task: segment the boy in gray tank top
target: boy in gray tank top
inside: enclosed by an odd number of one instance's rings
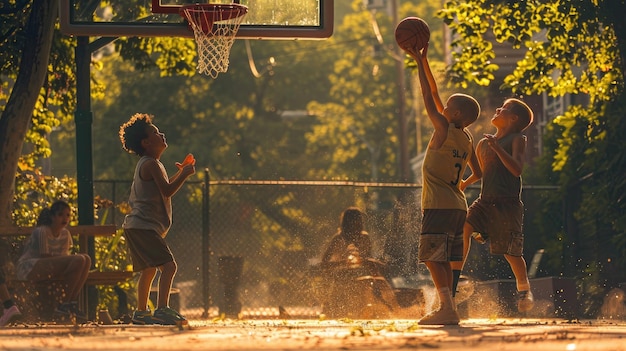
[[[532,309],[534,303],[527,274],[526,263],[523,257],[523,247],[524,237],[522,229],[523,219],[523,204],[521,200],[521,174],[523,170],[527,140],[522,132],[533,122],[533,113],[527,104],[520,100],[511,98],[506,100],[502,106],[496,110],[491,122],[496,128],[496,133],[492,135],[487,134],[479,141],[476,150],[482,172],[482,179],[480,196],[469,208],[464,230],[463,261],[453,263],[454,281],[453,286],[455,290],[470,247],[470,236],[482,243],[488,242],[491,254],[503,255],[511,267],[516,279],[518,301],[517,305],[519,312],[526,312]],[[470,177],[463,185],[463,189],[468,185],[477,181],[479,177]]]
[[[129,200],[131,211],[126,216],[122,225],[129,248],[134,270],[140,272],[137,287],[137,308],[132,317],[133,324],[150,324],[179,325],[187,323],[186,319],[176,311],[169,307],[170,290],[177,270],[177,265],[165,238],[172,222],[172,209],[171,198],[191,175],[195,174],[195,160],[190,153],[182,164],[177,163],[178,172],[170,178],[160,160],[162,154],[168,146],[164,134],[153,124],[151,115],[137,113],[127,122],[120,127],[119,135],[123,148],[130,153],[140,156],[135,169]],[[158,301],[153,315],[147,305],[152,284],[158,269],[161,273],[158,284]]]

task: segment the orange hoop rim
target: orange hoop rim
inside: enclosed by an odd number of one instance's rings
[[[228,4],[197,4],[182,5],[179,12],[188,22],[194,19],[189,18],[188,14],[201,14],[205,15],[209,14],[206,19],[210,19],[214,22],[223,21],[240,17],[246,14],[248,10],[248,7],[244,5],[234,3]],[[208,24],[212,25],[213,23]]]

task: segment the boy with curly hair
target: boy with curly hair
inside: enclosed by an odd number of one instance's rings
[[[133,312],[132,321],[137,324],[151,324],[178,325],[187,323],[185,318],[169,306],[170,290],[178,267],[165,238],[172,222],[172,209],[171,198],[181,187],[189,176],[195,174],[195,160],[190,153],[182,164],[177,162],[178,172],[169,178],[160,158],[167,147],[166,137],[152,122],[153,116],[146,114],[137,113],[120,127],[119,135],[123,148],[130,153],[140,157],[135,169],[129,200],[131,211],[126,216],[122,225],[129,248],[134,270],[140,272],[137,287],[137,310]],[[158,301],[153,315],[147,305],[152,284],[158,269],[161,273],[158,284]]]

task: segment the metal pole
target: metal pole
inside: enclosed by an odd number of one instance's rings
[[[205,168],[204,172],[205,176],[204,178],[202,216],[202,277],[203,289],[202,289],[204,309],[202,317],[207,319],[209,316],[209,309],[211,304],[210,285],[210,258],[211,254],[210,241],[210,178],[209,168]]]
[[[399,151],[399,181],[404,182],[408,182],[410,177],[410,173],[408,151],[408,141],[406,108],[405,95],[406,86],[405,79],[405,71],[404,62],[401,60],[395,60],[396,77],[397,83],[398,113],[398,129]],[[393,0],[391,4],[392,21],[395,26],[398,22],[398,11],[397,0]],[[404,54],[400,48],[395,44],[396,57],[404,57]]]
[[[90,70],[91,54],[88,37],[78,37],[75,51],[76,69],[76,97],[77,107],[75,113],[76,135],[76,154],[78,201],[78,221],[80,225],[94,225],[94,210],[93,201],[94,197],[93,182],[92,137],[92,127],[93,115],[91,110],[90,87]],[[98,290],[93,286],[87,286],[83,293],[84,305],[89,320],[95,320],[95,312],[98,301]],[[90,236],[86,239],[87,253],[92,259],[92,269],[95,264],[95,238]]]
[[[76,144],[77,148],[76,152],[77,172],[78,200],[78,220],[80,225],[94,225],[93,192],[92,140],[92,132],[91,128],[93,119],[93,115],[91,110],[90,89],[90,65],[91,53],[88,47],[88,37],[78,37],[77,46],[75,50],[76,62],[76,92],[77,108],[75,112],[76,136]],[[90,250],[89,255],[93,254]]]
[[[91,110],[90,81],[90,75],[91,55],[93,51],[114,40],[114,38],[106,38],[89,43],[89,37],[78,36],[75,51],[76,75],[76,109],[75,113],[76,137],[77,191],[78,221],[80,225],[94,225],[94,196],[92,136],[92,130],[93,114]],[[95,320],[95,312],[98,302],[98,292],[94,286],[89,286],[83,294],[87,316],[91,320]],[[92,269],[95,265],[95,237],[89,236],[86,241],[87,253],[92,259]]]

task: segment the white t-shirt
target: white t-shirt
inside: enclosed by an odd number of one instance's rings
[[[20,280],[26,280],[28,275],[31,271],[36,262],[44,256],[65,256],[70,254],[70,250],[73,245],[71,234],[66,228],[62,229],[58,237],[53,236],[51,228],[47,226],[37,226],[34,230],[30,237],[26,242],[22,256],[18,260],[16,271],[17,278]]]

